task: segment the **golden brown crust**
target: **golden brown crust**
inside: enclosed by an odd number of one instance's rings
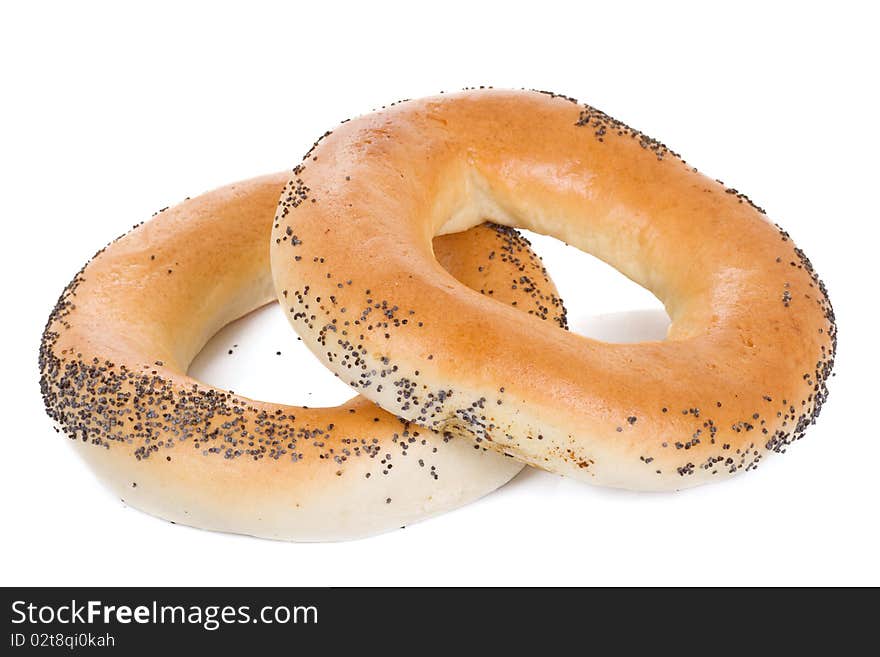
[[[420,425],[462,433],[533,465],[603,484],[640,489],[683,488],[755,467],[767,452],[783,451],[814,419],[824,399],[835,350],[836,329],[826,292],[803,253],[742,194],[702,175],[661,144],[590,107],[548,93],[483,90],[411,101],[345,123],[319,143],[294,173],[276,213],[275,235],[294,234],[297,242],[273,244],[271,254],[276,287],[286,293],[292,324],[322,361],[377,404]],[[555,236],[597,256],[658,295],[673,321],[666,341],[635,344],[608,344],[531,323],[510,309],[462,287],[437,265],[429,248],[432,236],[465,229],[485,219]],[[356,318],[370,298],[410,318],[409,324],[388,330],[361,321],[355,333],[363,370],[352,373],[339,365],[351,354],[350,345],[327,339],[320,328],[339,318],[340,308]],[[342,280],[335,307],[315,310],[313,300],[331,291]],[[430,345],[433,360],[424,360],[425,345]]]
[[[205,528],[296,540],[342,539],[384,531],[466,503],[500,486],[522,468],[516,461],[407,423],[358,398],[338,408],[308,409],[256,401],[197,382],[185,374],[190,362],[209,338],[226,323],[274,299],[268,255],[271,221],[287,172],[224,187],[166,210],[101,251],[66,288],[47,324],[40,350],[41,385],[47,411],[101,479],[128,504],[170,520]],[[506,228],[483,226],[464,234],[436,240],[438,255],[471,286],[497,287],[499,297],[547,319],[564,322],[564,309],[526,241]],[[507,283],[521,269],[535,279],[535,290],[511,289]],[[511,247],[521,263],[487,259],[489,252]],[[332,306],[332,292],[323,303]]]

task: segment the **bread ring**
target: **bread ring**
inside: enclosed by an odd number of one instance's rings
[[[271,246],[272,273],[297,331],[326,365],[383,408],[426,427],[465,435],[532,465],[608,486],[650,490],[685,488],[754,468],[768,452],[782,452],[813,422],[823,402],[835,352],[836,328],[827,293],[804,254],[742,194],[700,174],[662,144],[591,107],[549,93],[483,90],[406,102],[348,122],[320,141],[294,173],[276,213],[275,236],[295,236]],[[475,225],[485,219],[557,237],[604,260],[660,298],[672,321],[666,341],[610,345],[536,323],[454,281],[432,257],[431,238]],[[360,324],[351,342],[328,338],[322,327],[359,314],[376,301],[396,309],[394,317],[409,317],[408,325],[388,328]],[[314,312],[314,298],[336,293],[336,303]],[[356,371],[344,366],[354,356],[364,364]]]
[[[186,375],[188,365],[204,344],[220,327],[275,298],[269,269],[268,246],[273,213],[289,171],[221,188],[167,210],[108,246],[93,259],[64,291],[46,327],[40,350],[41,385],[47,412],[71,439],[102,481],[129,505],[166,519],[196,527],[291,540],[317,540],[353,538],[391,529],[474,500],[508,481],[523,466],[514,460],[408,424],[358,398],[337,408],[306,409],[255,401],[198,382]],[[506,228],[480,227],[463,235],[441,238],[435,245],[441,259],[466,285],[495,289],[495,297],[556,323],[564,323],[564,311],[536,256],[518,234]],[[527,274],[534,287],[511,289],[510,280]],[[507,249],[509,258],[489,259],[489,254]],[[316,305],[333,306],[334,291]],[[388,321],[377,307],[377,322]],[[335,335],[343,336],[344,316]]]

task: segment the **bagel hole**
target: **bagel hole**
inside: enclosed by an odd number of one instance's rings
[[[190,365],[187,374],[203,383],[257,400],[282,404],[317,408],[337,406],[355,397],[354,391],[328,370],[295,335],[277,302],[272,302],[228,324],[210,339]]]
[[[330,372],[293,333],[278,303],[270,303],[228,324],[209,340],[190,365],[188,374],[203,383],[261,401],[317,408],[339,406],[355,396],[351,388]],[[654,295],[599,259],[555,238],[521,230],[541,257],[567,308],[570,330],[575,333],[607,342],[624,343],[665,339],[670,320],[661,302]]]
[[[601,260],[555,238],[525,230],[519,230],[532,244],[557,287],[568,313],[570,332],[606,342],[627,343],[665,339],[671,322],[663,303],[649,291]]]

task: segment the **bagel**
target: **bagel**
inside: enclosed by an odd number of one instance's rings
[[[190,363],[211,336],[229,322],[274,299],[268,252],[273,213],[289,171],[224,187],[164,211],[99,252],[65,289],[47,324],[40,347],[41,386],[46,409],[101,481],[129,505],[168,520],[202,528],[287,540],[329,540],[359,537],[383,531],[465,504],[506,483],[523,465],[461,440],[412,426],[359,397],[337,408],[306,409],[257,401],[201,383],[185,375]],[[539,318],[564,326],[564,309],[534,252],[514,230],[483,225],[464,234],[437,239],[437,255],[460,280]],[[375,323],[393,323],[377,305]],[[313,309],[335,304],[333,291]],[[324,327],[338,337],[345,335],[343,316],[338,329]],[[528,275],[531,287],[510,284]]]
[[[271,253],[273,276],[294,328],[318,357],[358,391],[388,411],[436,431],[462,435],[532,465],[602,485],[641,490],[680,489],[754,469],[768,453],[783,452],[814,421],[827,395],[826,381],[832,369],[837,333],[827,292],[804,253],[743,194],[701,174],[664,145],[589,106],[551,93],[484,89],[405,102],[347,122],[321,140],[295,170],[277,209]],[[486,220],[556,237],[602,259],[661,299],[672,322],[665,340],[632,344],[603,343],[535,322],[457,283],[434,259],[431,240],[435,236],[464,230]],[[411,321],[405,326],[382,327],[362,321],[345,341],[323,329],[379,302]],[[336,294],[335,304],[316,307],[315,298]]]

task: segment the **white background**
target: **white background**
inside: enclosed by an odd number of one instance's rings
[[[735,3],[712,9],[709,3],[465,3],[289,2],[283,6],[170,3],[4,3],[0,13],[0,239],[3,245],[3,325],[0,584],[304,585],[427,584],[880,584],[877,505],[880,462],[876,301],[878,248],[877,21],[870,3]],[[703,171],[747,192],[793,235],[828,284],[840,325],[840,351],[829,401],[816,426],[784,456],[766,460],[758,471],[723,483],[671,495],[602,490],[537,471],[527,471],[498,493],[458,511],[376,538],[337,544],[287,544],[193,530],[143,515],[106,493],[49,425],[39,395],[36,360],[40,331],[62,287],[98,248],[157,209],[230,181],[293,166],[318,135],[341,120],[395,100],[482,84],[548,89],[579,97],[670,145]],[[195,376],[255,397],[311,405],[337,402],[350,394],[316,364],[271,306],[221,332],[193,366]],[[663,335],[665,316],[657,300],[603,264],[543,237],[535,242],[568,303],[575,330],[606,339],[639,339]]]

